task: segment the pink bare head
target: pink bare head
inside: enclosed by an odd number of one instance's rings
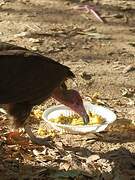
[[[84,122],[86,125],[89,121],[89,117],[84,107],[82,99],[78,91],[72,89],[64,91],[62,91],[59,89],[57,89],[53,95],[54,98],[63,104],[67,106],[73,110],[75,112],[81,116],[82,116]]]

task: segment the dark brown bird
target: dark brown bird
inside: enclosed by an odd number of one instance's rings
[[[31,138],[33,142],[39,143],[39,139],[33,135],[30,129],[26,125],[26,120],[29,116],[33,106],[40,104],[44,101],[51,97],[52,97],[70,108],[81,116],[82,116],[85,124],[89,123],[89,118],[87,114],[83,105],[82,99],[79,93],[72,89],[67,89],[67,88],[64,82],[69,78],[74,78],[75,76],[68,67],[61,64],[49,58],[39,54],[32,52],[27,49],[17,46],[5,43],[0,43],[0,104],[6,104],[8,108],[8,114],[13,117],[13,120],[17,128],[18,127],[24,127],[26,131]]]

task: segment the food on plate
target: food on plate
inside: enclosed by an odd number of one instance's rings
[[[55,123],[64,124],[77,126],[75,125],[84,125],[83,119],[78,115],[75,114],[70,116],[64,116],[62,113],[59,117],[55,118],[52,118],[48,120]],[[101,116],[94,113],[89,112],[88,114],[89,116],[90,121],[89,121],[88,125],[90,125],[101,124],[105,122],[104,118]]]

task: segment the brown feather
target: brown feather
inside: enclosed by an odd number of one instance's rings
[[[69,78],[74,78],[74,75],[67,66],[65,66],[49,58],[36,53],[34,53],[24,48],[12,45],[4,45],[0,42],[0,104],[10,104],[12,108],[9,109],[9,113],[13,116],[19,121],[26,119],[26,114],[29,114],[31,109],[33,105],[39,104],[46,100],[49,96],[50,97],[54,89],[59,86],[64,81]]]

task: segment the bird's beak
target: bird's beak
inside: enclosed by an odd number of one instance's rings
[[[77,108],[73,107],[72,109],[76,112],[81,116],[83,120],[85,125],[87,125],[89,122],[89,117],[85,109],[83,104],[80,104]]]
[[[89,123],[89,117],[87,113],[82,116],[85,126],[86,125]]]

